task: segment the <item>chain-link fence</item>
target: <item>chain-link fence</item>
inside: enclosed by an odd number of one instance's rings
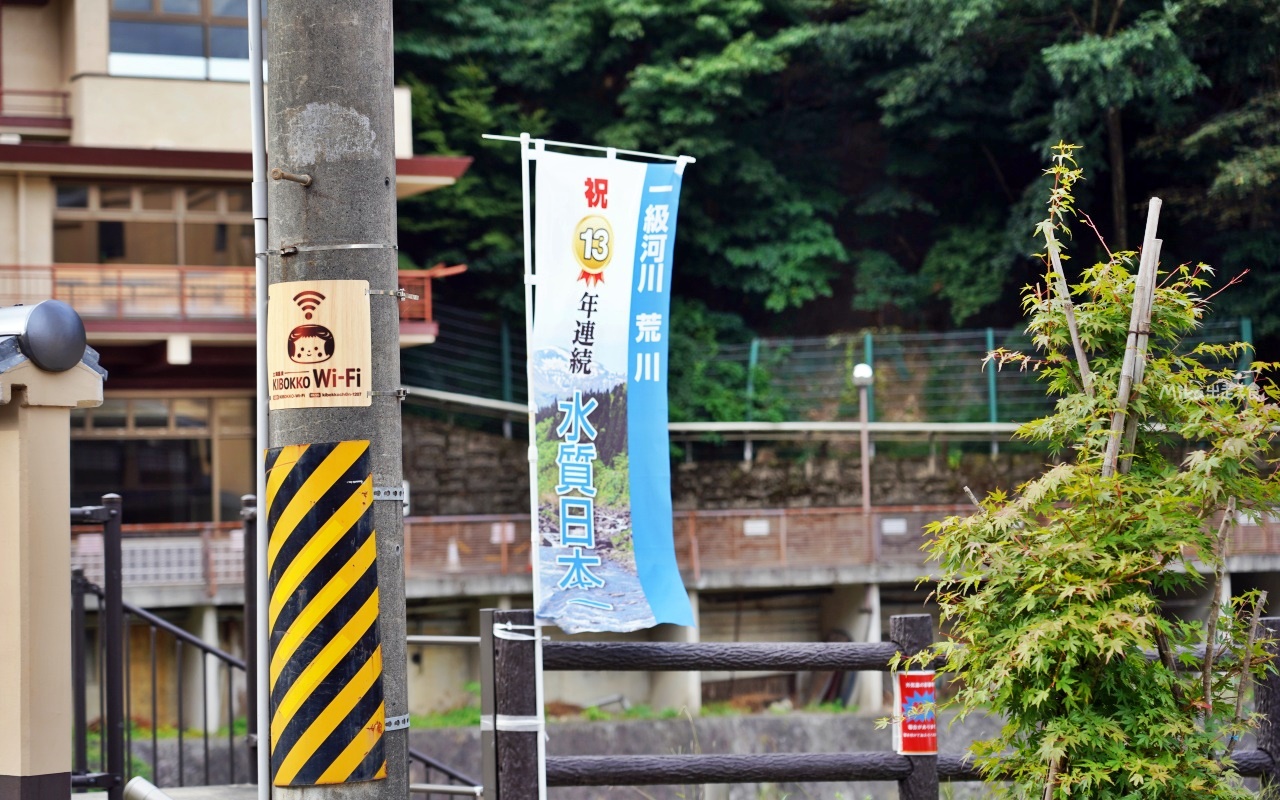
[[[707,360],[735,362],[742,368],[719,373],[741,375],[742,386],[725,387],[742,394],[748,419],[803,421],[849,420],[858,418],[857,391],[849,378],[855,363],[870,363],[876,372],[870,399],[871,420],[913,422],[1022,422],[1047,414],[1052,406],[1039,373],[1009,365],[1002,369],[982,364],[987,353],[996,348],[1035,353],[1030,339],[1021,329],[984,329],[935,333],[862,333],[813,338],[761,338],[750,342],[722,344]],[[524,329],[488,323],[480,314],[438,307],[440,334],[435,344],[403,353],[403,380],[407,385],[516,402],[526,399]],[[1200,342],[1223,343],[1250,340],[1248,320],[1207,322],[1188,347]],[[673,363],[671,381],[682,381],[681,364]],[[694,421],[710,420],[710,415],[691,410]]]

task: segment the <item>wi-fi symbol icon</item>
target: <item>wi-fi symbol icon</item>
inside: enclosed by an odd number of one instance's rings
[[[299,308],[305,312],[305,319],[310,320],[313,316],[312,312],[316,309],[325,298],[324,295],[316,291],[307,290],[299,293],[292,298]]]

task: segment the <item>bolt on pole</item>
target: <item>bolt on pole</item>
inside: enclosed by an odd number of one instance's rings
[[[385,800],[408,797],[407,744],[406,643],[401,502],[401,417],[392,64],[392,8],[390,0],[271,0],[267,37],[271,84],[267,116],[269,165],[277,179],[268,182],[268,356],[270,387],[268,489],[258,508],[271,522],[269,603],[271,730],[262,734],[272,749],[270,776],[277,800]],[[337,627],[310,626],[298,605],[323,601]],[[348,589],[336,571],[352,565],[359,578]],[[298,508],[328,508],[302,515],[277,513],[297,500]]]

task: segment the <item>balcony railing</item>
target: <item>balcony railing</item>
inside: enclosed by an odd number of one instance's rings
[[[69,94],[63,91],[10,89],[0,88],[0,125],[10,125],[26,127],[70,128],[69,110]]]
[[[711,572],[742,576],[756,570],[857,567],[874,565],[925,568],[923,528],[928,521],[972,513],[972,506],[924,506],[877,507],[867,516],[857,508],[761,509],[675,512],[675,542],[678,565],[694,581]],[[531,573],[528,515],[475,515],[444,517],[411,517],[404,520],[405,577],[408,581],[488,575],[526,575]],[[243,538],[240,523],[124,525],[124,581],[129,587],[205,587],[212,597],[219,587],[238,586],[243,580]],[[1280,555],[1280,518],[1241,516],[1232,533],[1227,552],[1234,557]],[[98,581],[101,574],[102,534],[87,528],[73,535],[72,566],[83,569],[88,580]]]
[[[134,265],[114,264],[56,264],[45,266],[0,266],[0,306],[35,302],[51,298],[61,300],[72,306],[87,320],[239,321],[251,321],[254,317],[255,274],[251,267]],[[411,271],[400,271],[400,285],[420,299],[402,303],[399,311],[402,323],[431,321],[431,281],[429,276]]]

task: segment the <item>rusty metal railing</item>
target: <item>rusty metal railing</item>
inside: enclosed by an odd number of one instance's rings
[[[24,124],[32,124],[41,121],[53,123],[53,127],[65,127],[65,122],[69,120],[69,93],[64,91],[16,89],[0,88],[0,117],[20,118]]]
[[[884,565],[924,567],[924,528],[930,521],[972,513],[972,505],[915,505],[911,506],[877,506],[867,516],[857,507],[680,511],[674,513],[674,536],[678,564],[694,580],[709,572],[738,572],[764,569]],[[405,575],[409,580],[478,575],[520,575],[531,574],[529,520],[523,513],[461,516],[409,517],[404,520]],[[239,587],[243,581],[243,538],[239,522],[124,525],[123,569],[125,586],[177,587],[202,586],[212,593],[219,587]],[[1228,552],[1233,556],[1280,555],[1280,518],[1242,515],[1232,533]],[[72,564],[95,582],[102,573],[101,537],[90,528],[73,529]]]
[[[220,266],[184,266],[121,264],[78,264],[63,263],[43,266],[0,266],[0,306],[33,302],[51,298],[63,301],[74,307],[85,319],[118,319],[180,321],[248,321],[254,318],[254,272],[252,267]],[[400,282],[410,293],[419,295],[419,299],[401,304],[400,319],[406,322],[431,321],[431,279],[413,271],[401,271]]]

